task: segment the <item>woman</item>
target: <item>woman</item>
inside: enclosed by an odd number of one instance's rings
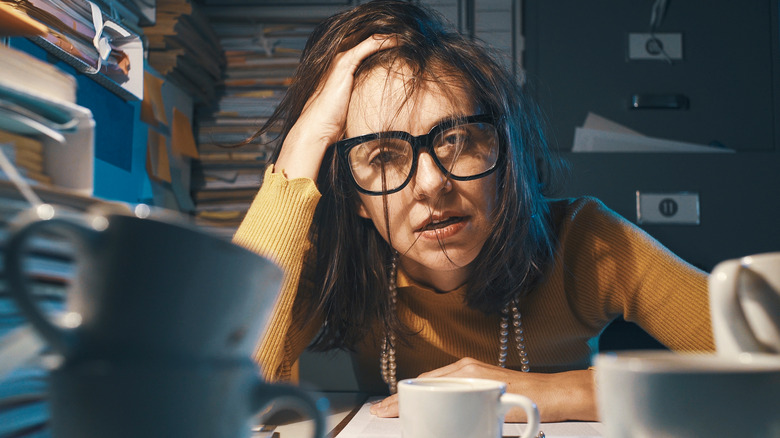
[[[280,147],[273,156],[262,186],[233,241],[274,260],[286,271],[281,297],[256,356],[267,380],[292,379],[294,361],[311,342],[316,350],[339,348],[353,350],[359,381],[366,385],[383,380],[392,394],[399,379],[419,376],[473,376],[506,381],[510,392],[522,393],[537,401],[543,421],[597,420],[590,343],[617,315],[636,322],[668,347],[680,350],[713,350],[704,274],[687,264],[593,198],[549,200],[547,179],[554,169],[535,111],[512,76],[481,46],[448,29],[433,13],[403,1],[381,0],[365,4],[328,19],[312,34],[291,88],[269,124],[281,123]],[[380,416],[397,416],[397,398],[392,395],[372,408]],[[511,411],[507,421],[523,421],[522,411]]]

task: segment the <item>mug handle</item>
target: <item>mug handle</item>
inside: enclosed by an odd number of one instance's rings
[[[741,307],[756,343],[760,351],[775,354],[780,354],[780,296],[764,276],[754,270],[750,264],[743,263],[739,277],[741,287],[739,291]]]
[[[50,320],[35,302],[23,271],[23,261],[28,241],[36,234],[44,230],[54,231],[76,242],[87,243],[93,240],[97,232],[82,224],[78,218],[49,218],[37,211],[32,211],[33,218],[29,214],[20,216],[21,222],[13,224],[13,230],[6,245],[5,258],[5,274],[8,282],[10,295],[15,301],[21,311],[40,334],[55,350],[62,354],[66,355],[75,349],[77,341],[75,327],[69,327],[56,324]],[[75,256],[76,262],[83,250],[81,246],[75,245]]]
[[[717,264],[709,276],[708,281],[711,317],[717,353],[726,356],[733,356],[741,352],[754,352],[761,351],[760,344],[753,334],[739,301],[738,290],[743,272],[742,260],[729,260]]]
[[[314,420],[315,424],[314,438],[325,438],[326,432],[326,420],[322,409],[317,404],[310,395],[298,388],[292,385],[279,383],[275,384],[271,384],[259,379],[253,389],[251,407],[254,413],[257,413],[273,401],[279,402],[280,406],[290,407],[310,417]]]
[[[510,393],[506,393],[500,396],[501,411],[502,411],[504,415],[513,407],[520,407],[525,410],[527,417],[527,425],[521,438],[531,438],[535,437],[539,430],[540,424],[540,417],[538,409],[535,403],[529,398],[522,395]]]

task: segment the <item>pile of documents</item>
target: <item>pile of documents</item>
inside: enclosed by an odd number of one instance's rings
[[[704,145],[646,136],[627,127],[593,113],[588,113],[583,126],[575,128],[575,134],[572,152],[578,152],[647,153],[715,153],[734,152],[734,150],[718,146]]]
[[[32,37],[31,40],[55,56],[74,67],[79,72],[88,74],[102,84],[128,99],[142,99],[143,51],[139,36],[113,22],[97,5],[87,0],[28,0],[24,1],[8,0],[0,0],[4,8],[12,8],[17,12],[43,25],[46,30],[40,35]]]
[[[142,33],[140,26],[149,26],[154,24],[156,20],[156,0],[94,0],[105,11],[110,11],[112,19],[123,25],[128,27],[137,33]]]
[[[196,98],[198,105],[210,106],[217,101],[217,85],[221,82],[225,64],[224,53],[217,36],[214,32],[207,18],[191,0],[158,0],[157,5],[157,19],[154,26],[143,28],[149,43],[149,64],[159,73]]]
[[[77,191],[86,195],[92,194],[93,179],[94,122],[91,111],[75,104],[76,82],[74,78],[49,64],[12,48],[0,45],[0,103],[0,146],[3,152],[19,169],[22,175],[32,183],[43,183]]]
[[[264,121],[258,118],[255,122],[237,122],[235,118],[201,121],[198,133],[198,144],[199,158],[192,161],[191,193],[195,206],[195,215],[198,223],[205,226],[216,227],[215,231],[231,235],[245,215],[250,203],[260,186],[272,141],[267,135],[243,145],[236,146],[250,137]]]
[[[296,23],[238,23],[234,20],[222,22],[216,20],[211,23],[225,50],[227,64],[221,91],[221,97],[211,112],[202,112],[198,119],[198,141],[199,159],[193,161],[192,190],[197,222],[231,234],[243,218],[262,181],[267,158],[275,145],[277,130],[273,129],[257,138],[252,137],[274,112],[284,96],[299,63],[301,53],[314,24]]]
[[[43,365],[44,342],[39,338],[11,298],[4,272],[4,256],[10,222],[23,211],[30,208],[30,204],[22,199],[13,187],[2,183],[0,187],[0,351],[0,423],[0,437],[12,437],[39,436],[46,431],[49,414],[47,403],[47,382],[49,369]],[[51,316],[64,312],[68,285],[75,276],[72,245],[62,239],[52,238],[32,238],[25,259],[28,285],[36,303],[43,312]],[[46,202],[61,201],[64,197],[57,199],[46,197]]]

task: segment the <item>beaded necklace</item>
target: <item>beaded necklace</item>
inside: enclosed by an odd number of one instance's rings
[[[502,310],[499,331],[499,343],[498,366],[505,368],[509,349],[510,324],[514,334],[515,345],[521,360],[521,372],[529,372],[530,368],[525,341],[525,334],[522,325],[522,316],[519,311],[517,298],[513,298]],[[387,384],[391,394],[397,393],[395,334],[386,332],[382,344],[380,359],[380,367],[383,380]],[[396,279],[398,258],[395,254],[391,261],[391,268],[388,275],[390,308],[390,312],[395,312],[397,304],[397,292]]]

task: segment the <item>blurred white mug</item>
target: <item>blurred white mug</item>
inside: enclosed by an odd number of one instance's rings
[[[713,270],[709,277],[710,307],[715,341],[718,354],[722,356],[733,357],[743,352],[760,352],[780,354],[780,252],[753,255],[719,263]]]
[[[506,383],[484,379],[440,377],[438,378],[420,378],[404,380],[398,383],[399,403],[399,413],[403,438],[447,438],[458,437],[481,438],[501,438],[504,416],[512,407],[520,407],[525,410],[528,420],[522,438],[534,437],[538,431],[540,422],[538,409],[532,400],[522,395],[506,393]]]
[[[757,353],[741,353],[732,359],[712,354],[677,353],[666,351],[625,352],[599,354],[596,358],[597,393],[600,418],[604,425],[606,438],[655,438],[664,437],[687,438],[732,437],[753,437],[757,438],[780,437],[780,356]]]

